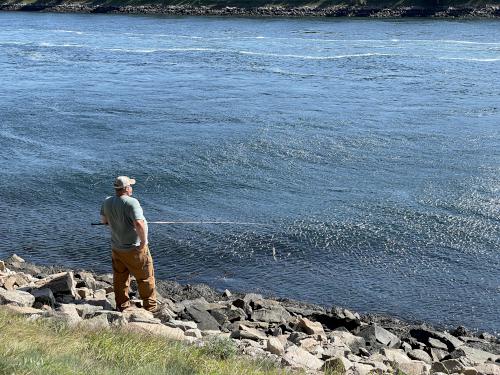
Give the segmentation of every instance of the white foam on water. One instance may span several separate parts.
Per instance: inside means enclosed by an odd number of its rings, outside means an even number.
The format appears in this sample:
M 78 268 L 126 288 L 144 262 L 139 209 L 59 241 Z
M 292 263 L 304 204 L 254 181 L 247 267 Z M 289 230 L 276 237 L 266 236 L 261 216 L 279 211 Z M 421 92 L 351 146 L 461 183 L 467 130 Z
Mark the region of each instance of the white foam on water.
M 52 30 L 53 32 L 62 33 L 73 33 L 78 35 L 82 35 L 84 33 L 80 31 L 67 30 L 59 29 L 55 29 L 57 30 Z
M 78 44 L 65 43 L 61 44 L 58 44 L 43 42 L 39 44 L 38 45 L 38 46 L 43 47 L 62 47 L 81 48 L 87 48 L 90 46 Z
M 322 56 L 301 55 L 289 54 L 282 54 L 266 53 L 247 51 L 239 51 L 238 53 L 245 55 L 265 56 L 270 57 L 289 58 L 293 58 L 311 60 L 331 60 L 348 58 L 369 57 L 377 57 L 396 56 L 396 54 L 374 53 L 349 54 L 344 55 Z
M 461 61 L 480 62 L 496 62 L 500 61 L 500 57 L 492 58 L 478 58 L 458 57 L 438 57 L 438 59 L 443 60 L 454 60 Z

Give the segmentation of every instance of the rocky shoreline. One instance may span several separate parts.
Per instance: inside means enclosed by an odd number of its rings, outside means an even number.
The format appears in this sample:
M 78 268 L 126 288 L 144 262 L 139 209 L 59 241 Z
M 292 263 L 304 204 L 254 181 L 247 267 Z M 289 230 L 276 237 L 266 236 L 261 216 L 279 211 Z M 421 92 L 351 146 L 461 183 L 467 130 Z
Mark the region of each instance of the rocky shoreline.
M 170 281 L 158 281 L 160 309 L 155 315 L 141 308 L 133 281 L 131 295 L 136 306 L 121 312 L 115 311 L 112 274 L 97 275 L 88 271 L 38 266 L 27 262 L 15 255 L 0 263 L 0 305 L 23 315 L 28 319 L 48 319 L 61 321 L 70 326 L 82 326 L 92 329 L 111 329 L 115 327 L 160 336 L 194 345 L 204 346 L 211 338 L 231 340 L 241 355 L 271 360 L 287 368 L 305 369 L 307 373 L 330 373 L 356 375 L 404 373 L 408 375 L 449 374 L 478 375 L 500 375 L 500 338 L 487 333 L 473 334 L 461 326 L 450 332 L 437 329 L 425 324 L 414 324 L 387 317 L 361 315 L 339 307 L 329 308 L 282 299 L 271 299 L 255 293 L 244 294 L 232 293 L 228 290 L 220 293 L 204 285 L 183 285 Z
M 500 5 L 489 5 L 478 7 L 467 6 L 453 7 L 431 7 L 427 8 L 415 6 L 398 6 L 389 8 L 370 6 L 362 6 L 340 5 L 321 7 L 300 6 L 296 7 L 288 6 L 272 6 L 245 8 L 232 6 L 205 6 L 149 4 L 145 5 L 113 5 L 93 3 L 65 3 L 53 2 L 45 3 L 40 1 L 30 4 L 11 2 L 0 2 L 0 10 L 7 11 L 26 11 L 72 13 L 109 13 L 132 14 L 148 14 L 194 16 L 239 16 L 262 17 L 358 17 L 381 18 L 425 17 L 442 18 L 500 18 Z

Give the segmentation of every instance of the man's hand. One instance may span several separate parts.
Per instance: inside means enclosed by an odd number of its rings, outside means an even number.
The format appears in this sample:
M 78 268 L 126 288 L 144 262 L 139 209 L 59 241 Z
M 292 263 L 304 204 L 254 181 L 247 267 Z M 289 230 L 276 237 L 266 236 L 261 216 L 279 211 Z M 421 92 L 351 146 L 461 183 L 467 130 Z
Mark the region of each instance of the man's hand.
M 143 250 L 144 248 L 147 244 L 147 239 L 145 225 L 144 220 L 134 220 L 134 226 L 140 240 L 140 245 L 138 246 L 138 250 Z
M 102 215 L 101 214 L 100 219 L 102 224 L 107 225 L 109 224 L 106 216 Z

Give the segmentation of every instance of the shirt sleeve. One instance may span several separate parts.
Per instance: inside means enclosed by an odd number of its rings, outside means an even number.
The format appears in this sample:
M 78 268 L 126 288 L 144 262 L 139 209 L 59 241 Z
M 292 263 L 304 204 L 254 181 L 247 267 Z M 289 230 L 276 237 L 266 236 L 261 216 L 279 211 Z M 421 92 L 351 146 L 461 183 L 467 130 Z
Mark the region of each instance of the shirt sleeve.
M 143 210 L 138 200 L 134 199 L 132 200 L 131 201 L 131 211 L 130 209 L 131 219 L 134 220 L 145 220 L 144 213 L 143 215 Z

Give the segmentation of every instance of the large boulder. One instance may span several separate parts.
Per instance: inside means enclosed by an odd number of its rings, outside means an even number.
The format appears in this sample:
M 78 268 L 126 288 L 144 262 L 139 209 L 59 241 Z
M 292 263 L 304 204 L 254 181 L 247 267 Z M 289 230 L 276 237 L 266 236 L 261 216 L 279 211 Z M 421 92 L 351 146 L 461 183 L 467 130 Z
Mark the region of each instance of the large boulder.
M 355 354 L 359 353 L 360 348 L 364 348 L 366 346 L 365 339 L 361 337 L 353 335 L 353 334 L 347 331 L 341 330 L 336 330 L 329 333 L 327 337 L 331 340 L 335 340 L 338 339 L 344 344 Z
M 267 342 L 266 348 L 270 353 L 275 354 L 281 356 L 284 354 L 284 346 L 280 340 L 276 337 L 270 336 Z
M 492 363 L 485 363 L 483 364 L 477 365 L 475 368 L 480 375 L 500 375 L 500 365 Z
M 319 322 L 314 322 L 306 318 L 299 317 L 297 325 L 297 328 L 309 335 L 315 335 L 326 336 L 325 332 L 321 323 Z
M 468 360 L 475 364 L 480 364 L 489 361 L 493 362 L 497 360 L 500 356 L 495 354 L 491 353 L 478 349 L 473 348 L 466 346 L 462 346 L 449 354 L 452 359 L 457 359 L 465 357 Z
M 330 312 L 315 312 L 311 314 L 311 319 L 317 321 L 321 323 L 326 327 L 332 330 L 340 327 L 344 327 L 347 329 L 352 331 L 361 325 L 360 317 L 357 313 L 353 313 L 349 310 L 337 307 L 333 307 Z
M 407 354 L 411 359 L 425 362 L 426 363 L 431 364 L 433 361 L 431 357 L 428 353 L 423 350 L 419 349 L 410 350 Z
M 269 308 L 263 308 L 258 310 L 254 310 L 251 314 L 251 319 L 254 321 L 262 321 L 272 323 L 286 323 L 291 317 L 287 310 L 281 306 L 277 305 Z
M 35 297 L 35 303 L 37 303 L 41 305 L 47 305 L 53 307 L 54 307 L 56 301 L 53 293 L 51 289 L 47 288 L 42 288 L 40 289 L 35 289 L 31 290 L 31 294 Z
M 133 322 L 124 326 L 129 330 L 135 332 L 139 332 L 145 334 L 156 335 L 164 337 L 173 340 L 184 340 L 185 338 L 184 332 L 178 328 L 173 328 L 160 324 L 153 324 L 147 323 Z
M 192 305 L 187 307 L 186 308 L 186 313 L 197 323 L 200 330 L 219 330 L 220 328 L 219 324 L 215 318 L 207 311 L 198 305 Z
M 283 357 L 283 362 L 288 365 L 294 367 L 304 367 L 308 369 L 316 370 L 320 370 L 323 366 L 324 362 L 315 356 L 305 350 L 294 345 L 291 345 L 286 351 Z
M 76 308 L 75 304 L 62 304 L 53 314 L 56 319 L 62 321 L 71 327 L 79 324 L 82 320 Z
M 51 289 L 55 296 L 63 294 L 71 295 L 73 297 L 77 297 L 76 287 L 76 283 L 73 276 L 73 272 L 63 272 L 61 273 L 54 274 L 39 280 L 34 283 L 36 289 L 41 289 L 46 288 Z
M 235 306 L 244 310 L 247 315 L 251 315 L 252 312 L 254 308 L 261 307 L 265 304 L 262 302 L 264 299 L 262 295 L 253 293 L 248 293 L 242 298 L 235 299 L 232 303 Z
M 415 360 L 408 362 L 399 364 L 398 366 L 400 370 L 404 373 L 408 375 L 425 375 L 429 374 L 430 370 L 430 365 L 427 364 L 421 361 L 416 361 Z
M 258 340 L 263 340 L 267 339 L 267 336 L 262 332 L 254 328 L 249 327 L 243 324 L 239 324 L 238 329 L 234 330 L 231 334 L 231 338 L 243 339 Z
M 31 307 L 35 301 L 35 297 L 29 293 L 23 291 L 15 290 L 8 291 L 0 287 L 0 304 L 12 304 L 23 307 Z
M 396 336 L 382 327 L 376 324 L 373 324 L 359 331 L 359 336 L 364 338 L 367 343 L 372 347 L 379 347 L 398 348 L 401 344 L 400 339 Z
M 415 328 L 410 330 L 410 335 L 419 341 L 430 345 L 439 349 L 443 349 L 443 347 L 438 347 L 437 342 L 433 340 L 430 343 L 429 339 L 433 339 L 438 340 L 445 344 L 448 351 L 453 351 L 464 345 L 464 342 L 455 337 L 447 332 L 441 332 L 426 328 L 425 325 L 421 327 Z

